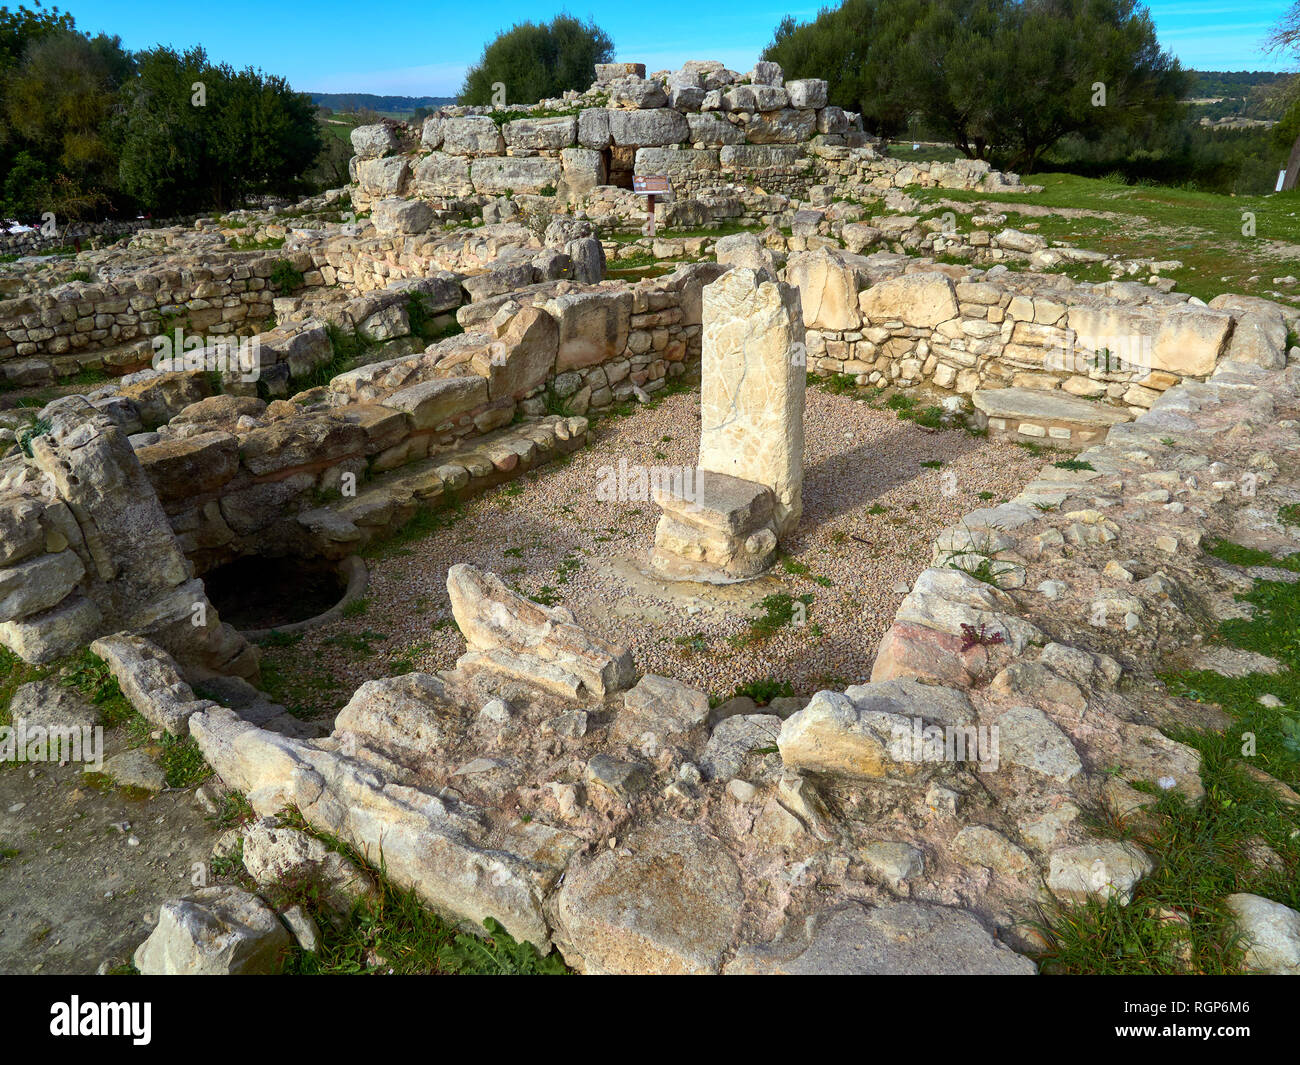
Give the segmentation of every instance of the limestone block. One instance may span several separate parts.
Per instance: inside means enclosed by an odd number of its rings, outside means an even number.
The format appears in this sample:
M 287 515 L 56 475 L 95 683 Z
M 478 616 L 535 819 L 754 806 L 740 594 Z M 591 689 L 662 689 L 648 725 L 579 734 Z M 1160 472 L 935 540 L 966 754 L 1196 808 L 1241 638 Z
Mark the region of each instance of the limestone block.
M 776 497 L 777 530 L 781 535 L 793 528 L 801 513 L 803 422 L 806 371 L 803 357 L 804 328 L 797 289 L 748 269 L 734 269 L 704 288 L 703 304 L 700 469 L 740 478 L 770 487 Z
M 786 273 L 787 281 L 799 289 L 805 327 L 826 330 L 856 330 L 861 323 L 858 299 L 858 289 L 855 271 L 843 261 L 843 257 L 825 249 L 796 253 L 790 257 Z

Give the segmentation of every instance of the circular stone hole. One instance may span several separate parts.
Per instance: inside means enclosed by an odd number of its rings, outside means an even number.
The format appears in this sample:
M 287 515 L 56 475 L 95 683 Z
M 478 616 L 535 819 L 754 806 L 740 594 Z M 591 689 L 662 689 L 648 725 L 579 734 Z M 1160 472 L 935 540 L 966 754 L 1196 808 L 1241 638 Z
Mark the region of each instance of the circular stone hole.
M 312 619 L 338 604 L 347 589 L 348 579 L 337 562 L 286 557 L 275 558 L 255 556 L 238 559 L 211 570 L 202 577 L 209 599 L 223 621 L 240 630 L 260 630 L 281 627 Z

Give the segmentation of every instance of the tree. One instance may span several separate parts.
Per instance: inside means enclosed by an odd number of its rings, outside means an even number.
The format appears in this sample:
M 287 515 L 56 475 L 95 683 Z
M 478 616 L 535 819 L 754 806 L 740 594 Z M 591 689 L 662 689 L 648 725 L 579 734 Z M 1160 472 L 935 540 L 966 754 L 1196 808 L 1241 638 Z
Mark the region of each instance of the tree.
M 933 133 L 947 136 L 968 157 L 985 159 L 996 155 L 1014 168 L 1032 168 L 1046 150 L 1069 132 L 1095 136 L 1106 130 L 1174 115 L 1186 80 L 1175 59 L 1160 49 L 1149 15 L 1132 0 L 847 0 L 838 9 L 823 9 L 810 24 L 783 20 L 764 56 L 781 63 L 789 77 L 826 77 L 832 103 L 861 112 L 866 130 L 893 137 L 915 116 Z M 1098 103 L 1098 86 L 1103 88 L 1104 102 Z
M 34 39 L 6 82 L 3 115 L 26 156 L 23 169 L 28 186 L 27 200 L 36 199 L 43 208 L 54 212 L 57 218 L 80 218 L 109 204 L 116 186 L 116 154 L 107 131 L 121 85 L 132 75 L 133 63 L 118 39 L 101 35 L 92 39 L 71 30 L 62 29 Z M 20 200 L 18 209 L 31 211 L 33 206 Z
M 291 91 L 285 80 L 250 69 L 240 72 L 210 63 L 202 47 L 181 53 L 161 47 L 137 56 L 138 76 L 123 88 L 124 105 L 118 121 L 121 139 L 120 177 L 123 188 L 156 211 L 180 211 L 228 207 L 254 192 L 286 192 L 294 190 L 321 151 L 322 141 L 314 106 L 306 95 Z
M 523 22 L 500 34 L 486 46 L 479 62 L 468 71 L 458 99 L 460 104 L 485 105 L 493 102 L 495 84 L 504 85 L 507 103 L 529 103 L 556 97 L 569 90 L 585 90 L 594 81 L 594 65 L 612 61 L 615 46 L 608 34 L 593 22 L 583 22 L 567 14 L 559 14 L 548 24 Z

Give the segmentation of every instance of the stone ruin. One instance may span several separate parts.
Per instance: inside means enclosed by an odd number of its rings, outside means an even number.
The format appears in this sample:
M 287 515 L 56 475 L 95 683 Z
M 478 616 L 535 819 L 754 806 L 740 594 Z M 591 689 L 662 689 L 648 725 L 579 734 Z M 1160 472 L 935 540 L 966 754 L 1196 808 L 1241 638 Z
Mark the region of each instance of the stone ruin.
M 684 484 L 656 493 L 655 501 L 664 511 L 655 534 L 653 565 L 665 575 L 708 581 L 745 579 L 759 574 L 773 563 L 779 538 L 796 527 L 801 511 L 805 366 L 802 316 L 798 290 L 766 273 L 737 267 L 705 289 L 703 300 L 701 430 L 698 467 Z
M 29 662 L 53 662 L 90 645 L 155 728 L 194 741 L 225 787 L 241 791 L 259 818 L 243 831 L 245 867 L 259 884 L 292 871 L 351 898 L 371 890 L 366 875 L 279 819 L 290 806 L 314 829 L 343 839 L 444 916 L 472 928 L 488 918 L 584 972 L 1032 972 L 1040 941 L 1023 917 L 1046 889 L 1061 899 L 1128 898 L 1152 864 L 1138 846 L 1098 838 L 1082 813 L 1100 804 L 1139 814 L 1151 784 L 1201 802 L 1199 754 L 1160 730 L 1187 721 L 1188 705 L 1153 686 L 1151 662 L 1191 635 L 1189 615 L 1222 612 L 1234 581 L 1193 551 L 1210 534 L 1278 551 L 1295 546 L 1266 509 L 1294 493 L 1281 458 L 1300 452 L 1300 385 L 1286 340 L 1300 312 L 1266 300 L 1224 294 L 1207 304 L 1172 290 L 1156 263 L 1120 262 L 1014 230 L 964 204 L 972 227 L 958 233 L 914 215 L 908 187 L 1020 190 L 1019 180 L 976 163 L 912 166 L 878 154 L 855 116 L 826 104 L 825 83 L 700 63 L 648 78 L 638 65 L 602 67 L 590 91 L 495 115 L 448 107 L 413 132 L 388 123 L 356 129 L 350 206 L 370 218 L 336 218 L 339 192 L 303 203 L 293 215 L 247 215 L 134 234 L 126 245 L 77 257 L 91 281 L 0 268 L 0 373 L 10 388 L 31 389 L 93 371 L 110 379 L 32 411 L 0 409 L 0 642 Z M 935 394 L 955 425 L 1079 453 L 1073 468 L 1050 464 L 1010 502 L 972 512 L 927 547 L 866 679 L 816 693 L 785 717 L 733 699 L 725 711 L 674 678 L 644 674 L 612 634 L 588 631 L 569 608 L 531 602 L 488 572 L 452 565 L 446 593 L 467 649 L 450 670 L 371 679 L 354 691 L 328 731 L 292 716 L 260 692 L 258 647 L 217 617 L 202 578 L 223 563 L 254 556 L 346 560 L 427 509 L 495 487 L 589 443 L 589 415 L 700 378 L 700 450 L 693 476 L 655 491 L 661 513 L 646 571 L 666 579 L 728 584 L 761 575 L 802 515 L 804 387 L 807 373 Z M 222 885 L 167 905 L 136 961 L 143 971 L 251 971 L 272 966 L 286 931 L 255 894 Z M 633 171 L 670 174 L 677 196 L 657 209 L 671 232 L 637 244 L 670 269 L 634 281 L 606 275 L 644 208 L 625 184 Z M 186 937 L 193 913 L 243 931 L 249 950 L 216 962 Z M 154 340 L 181 319 L 203 340 L 190 363 L 153 366 Z M 222 338 L 256 341 L 254 368 L 213 365 Z M 1113 266 L 1111 282 L 1077 283 L 1050 268 L 1093 260 Z M 339 371 L 334 341 L 343 332 L 374 346 L 359 364 Z M 1257 932 L 1277 904 L 1236 895 L 1228 904 Z M 739 224 L 751 232 L 674 238 L 670 228 Z M 929 756 L 957 734 L 972 745 L 966 761 Z M 271 281 L 286 264 L 303 279 L 287 294 Z M 960 562 L 983 559 L 997 580 L 977 580 Z M 1263 943 L 1251 964 L 1284 967 Z

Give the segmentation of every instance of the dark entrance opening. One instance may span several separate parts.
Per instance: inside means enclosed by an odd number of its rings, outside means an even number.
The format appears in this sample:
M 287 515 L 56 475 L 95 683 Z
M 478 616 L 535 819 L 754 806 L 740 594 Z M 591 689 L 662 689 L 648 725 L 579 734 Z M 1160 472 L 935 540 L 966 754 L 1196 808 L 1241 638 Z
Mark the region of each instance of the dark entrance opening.
M 209 599 L 223 621 L 241 630 L 258 630 L 290 624 L 315 617 L 337 604 L 346 590 L 347 583 L 336 562 L 288 557 L 271 558 L 257 556 L 242 558 L 210 570 L 202 577 Z
M 612 146 L 601 150 L 607 174 L 606 184 L 628 189 L 633 187 L 636 148 Z

